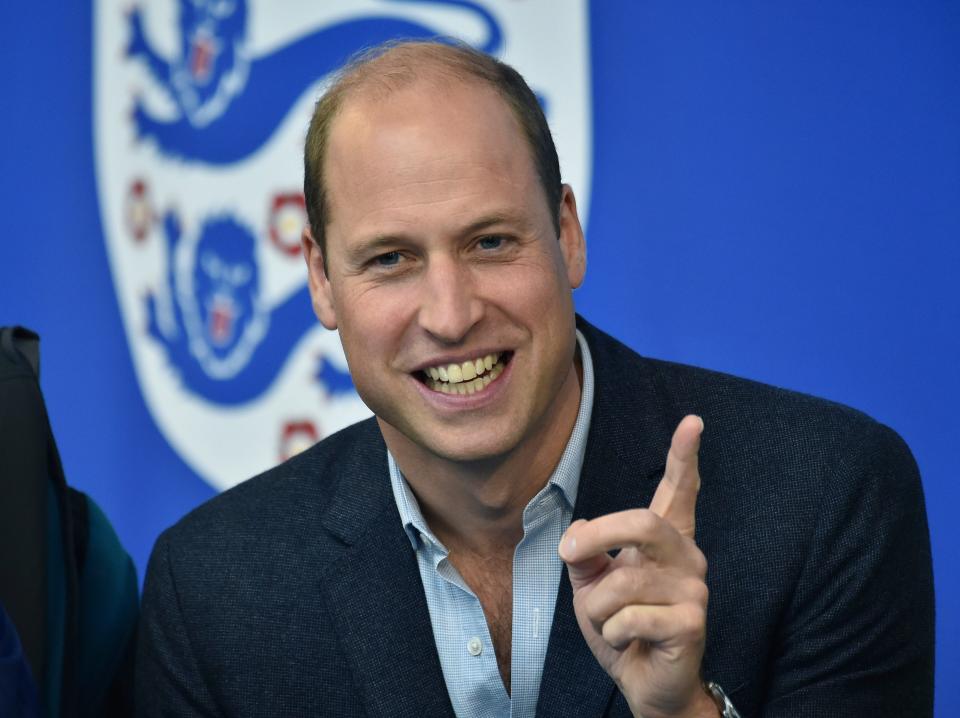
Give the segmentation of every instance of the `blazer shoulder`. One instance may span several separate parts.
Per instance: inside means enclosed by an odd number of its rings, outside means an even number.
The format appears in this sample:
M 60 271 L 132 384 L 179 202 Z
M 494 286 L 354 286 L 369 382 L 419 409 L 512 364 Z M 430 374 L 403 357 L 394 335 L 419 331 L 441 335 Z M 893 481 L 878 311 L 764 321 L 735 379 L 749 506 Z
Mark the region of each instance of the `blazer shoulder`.
M 273 538 L 279 533 L 297 534 L 307 530 L 307 525 L 313 531 L 345 480 L 369 482 L 381 472 L 386 475 L 386 449 L 375 421 L 371 418 L 348 427 L 326 438 L 299 454 L 272 468 L 242 482 L 198 506 L 161 534 L 161 539 L 175 545 L 200 545 L 215 546 L 217 538 L 229 541 L 232 537 Z
M 579 326 L 590 344 L 595 376 L 595 418 L 605 431 L 623 431 L 632 424 L 637 443 L 649 432 L 661 435 L 664 452 L 674 427 L 685 414 L 699 414 L 706 422 L 700 459 L 727 476 L 739 476 L 738 485 L 762 492 L 775 487 L 789 487 L 801 494 L 818 495 L 824 481 L 845 467 L 863 467 L 882 455 L 899 467 L 906 481 L 915 481 L 916 470 L 908 447 L 896 432 L 857 409 L 823 398 L 713 370 L 643 356 L 580 319 Z
M 658 410 L 678 419 L 685 413 L 709 414 L 714 424 L 745 425 L 759 435 L 788 437 L 803 434 L 816 435 L 821 442 L 833 436 L 839 440 L 851 433 L 879 433 L 899 442 L 894 432 L 857 409 L 820 397 L 706 368 L 643 356 L 581 319 L 578 325 L 589 341 L 598 383 L 602 387 L 609 384 L 627 388 L 626 393 L 647 403 L 654 402 Z M 763 427 L 777 427 L 785 430 L 774 432 Z
M 898 434 L 861 410 L 818 396 L 717 371 L 660 360 L 644 359 L 658 392 L 668 395 L 669 400 L 682 405 L 702 407 L 702 411 L 710 416 L 714 424 L 726 427 L 734 435 L 745 439 L 749 435 L 767 442 L 806 446 L 829 454 L 842 448 L 848 450 L 859 441 L 867 440 L 904 445 Z

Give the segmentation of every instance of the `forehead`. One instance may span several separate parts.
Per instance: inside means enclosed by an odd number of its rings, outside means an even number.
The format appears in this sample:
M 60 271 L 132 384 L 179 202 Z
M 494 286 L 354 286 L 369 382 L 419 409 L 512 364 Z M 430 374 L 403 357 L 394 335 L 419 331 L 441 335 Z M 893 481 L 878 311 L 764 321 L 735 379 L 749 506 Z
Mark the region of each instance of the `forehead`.
M 358 93 L 347 100 L 331 125 L 324 171 L 329 208 L 329 228 L 358 220 L 358 215 L 405 207 L 428 211 L 429 206 L 466 199 L 472 193 L 474 202 L 490 202 L 508 197 L 538 199 L 546 206 L 528 143 L 513 112 L 495 89 L 479 82 L 423 80 L 389 93 Z

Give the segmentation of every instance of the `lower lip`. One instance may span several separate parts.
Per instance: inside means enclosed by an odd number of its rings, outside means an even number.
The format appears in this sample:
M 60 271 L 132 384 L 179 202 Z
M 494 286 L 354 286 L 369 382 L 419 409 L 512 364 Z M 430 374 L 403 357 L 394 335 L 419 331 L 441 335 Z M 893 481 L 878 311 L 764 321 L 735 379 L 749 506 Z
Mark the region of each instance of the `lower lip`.
M 411 377 L 421 394 L 430 402 L 441 409 L 455 411 L 471 410 L 485 407 L 496 399 L 504 390 L 505 385 L 512 373 L 513 357 L 508 361 L 498 377 L 482 390 L 473 394 L 448 394 L 433 390 L 416 378 Z

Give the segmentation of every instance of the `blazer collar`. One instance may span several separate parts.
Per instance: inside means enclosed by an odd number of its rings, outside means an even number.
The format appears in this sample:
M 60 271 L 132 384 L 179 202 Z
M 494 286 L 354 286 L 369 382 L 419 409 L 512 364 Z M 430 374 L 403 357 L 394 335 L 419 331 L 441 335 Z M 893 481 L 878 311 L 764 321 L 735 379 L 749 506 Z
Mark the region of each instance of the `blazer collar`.
M 588 340 L 594 362 L 595 380 L 594 405 L 584 462 L 573 519 L 597 517 L 612 512 L 648 505 L 663 471 L 673 429 L 680 418 L 677 408 L 659 391 L 648 363 L 624 346 L 578 317 L 578 326 Z M 559 589 L 541 684 L 537 715 L 573 715 L 586 718 L 602 715 L 614 697 L 614 683 L 595 659 L 582 636 L 573 610 L 572 591 L 567 572 L 564 568 Z
M 357 440 L 345 446 L 342 455 L 333 461 L 339 474 L 338 486 L 322 518 L 323 525 L 346 546 L 341 556 L 329 566 L 321 578 L 319 589 L 331 618 L 333 631 L 339 636 L 343 652 L 369 716 L 454 717 L 438 657 L 417 562 L 394 503 L 387 472 L 386 448 L 374 419 L 361 423 Z

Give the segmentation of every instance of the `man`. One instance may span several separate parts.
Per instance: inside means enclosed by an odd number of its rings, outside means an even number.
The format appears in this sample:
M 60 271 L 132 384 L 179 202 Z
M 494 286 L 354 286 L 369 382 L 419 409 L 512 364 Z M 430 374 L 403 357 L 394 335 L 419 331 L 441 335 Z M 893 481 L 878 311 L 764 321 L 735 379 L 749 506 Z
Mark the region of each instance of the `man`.
M 143 715 L 688 716 L 737 715 L 788 715 L 931 715 L 932 597 L 929 548 L 919 480 L 908 450 L 891 431 L 844 407 L 701 370 L 643 359 L 575 316 L 571 294 L 585 274 L 585 245 L 572 190 L 560 182 L 556 152 L 535 98 L 514 70 L 468 49 L 428 43 L 405 43 L 376 51 L 348 68 L 318 104 L 307 139 L 305 187 L 311 222 L 303 242 L 314 309 L 324 327 L 339 330 L 355 386 L 376 417 L 329 438 L 302 455 L 214 499 L 160 536 L 146 580 L 138 673 L 139 710 Z

